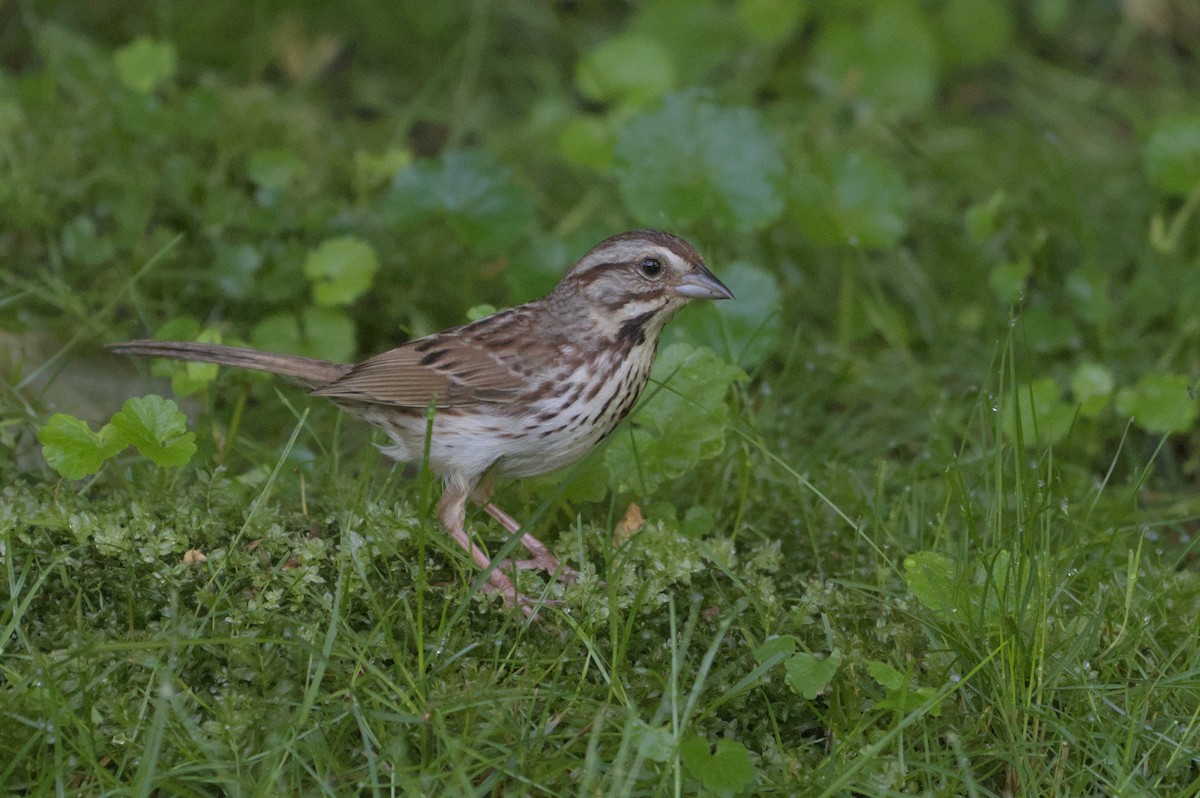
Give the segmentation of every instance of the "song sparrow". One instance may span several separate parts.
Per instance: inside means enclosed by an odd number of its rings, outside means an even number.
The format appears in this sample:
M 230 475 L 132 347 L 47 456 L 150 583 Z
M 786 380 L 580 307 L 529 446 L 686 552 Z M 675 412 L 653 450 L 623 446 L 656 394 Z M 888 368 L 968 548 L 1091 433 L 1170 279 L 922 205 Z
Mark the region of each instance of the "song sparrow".
M 511 604 L 530 614 L 532 602 L 516 591 L 502 563 L 495 566 L 465 531 L 466 500 L 474 500 L 514 535 L 520 533 L 520 524 L 490 501 L 493 477 L 526 477 L 547 473 L 583 457 L 627 416 L 646 384 L 664 323 L 691 299 L 730 299 L 733 295 L 706 267 L 700 254 L 686 241 L 662 231 L 644 230 L 621 233 L 598 244 L 570 269 L 550 295 L 470 323 L 415 340 L 354 365 L 203 343 L 142 340 L 111 346 L 118 353 L 184 359 L 265 371 L 296 378 L 311 386 L 313 395 L 326 397 L 385 431 L 393 442 L 383 452 L 401 462 L 421 461 L 426 448 L 427 408 L 435 405 L 427 463 L 446 483 L 437 511 L 446 531 L 489 575 L 490 584 Z M 542 542 L 526 532 L 519 540 L 532 557 L 510 565 L 556 571 L 559 563 Z

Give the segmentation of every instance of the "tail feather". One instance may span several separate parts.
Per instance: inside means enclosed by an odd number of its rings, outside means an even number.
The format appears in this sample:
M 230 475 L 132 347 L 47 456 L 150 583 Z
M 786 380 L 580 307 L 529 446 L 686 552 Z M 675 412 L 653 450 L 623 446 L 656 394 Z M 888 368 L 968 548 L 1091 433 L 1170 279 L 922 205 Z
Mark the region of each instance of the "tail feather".
M 298 356 L 272 353 L 245 348 L 194 342 L 182 342 L 147 340 L 136 340 L 109 346 L 110 351 L 120 354 L 157 357 L 212 363 L 227 366 L 263 371 L 299 379 L 315 387 L 329 384 L 344 376 L 352 367 L 348 365 Z

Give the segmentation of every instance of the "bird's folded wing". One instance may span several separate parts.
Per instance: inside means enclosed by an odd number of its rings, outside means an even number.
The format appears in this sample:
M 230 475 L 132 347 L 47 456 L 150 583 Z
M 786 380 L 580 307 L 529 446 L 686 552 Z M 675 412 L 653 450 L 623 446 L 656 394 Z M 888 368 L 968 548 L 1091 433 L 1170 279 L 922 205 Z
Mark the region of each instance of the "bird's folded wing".
M 355 366 L 343 377 L 314 391 L 314 395 L 343 400 L 367 402 L 401 407 L 424 408 L 434 402 L 438 408 L 514 401 L 528 384 L 526 377 L 488 352 L 476 342 L 450 336 L 434 335 L 380 354 Z

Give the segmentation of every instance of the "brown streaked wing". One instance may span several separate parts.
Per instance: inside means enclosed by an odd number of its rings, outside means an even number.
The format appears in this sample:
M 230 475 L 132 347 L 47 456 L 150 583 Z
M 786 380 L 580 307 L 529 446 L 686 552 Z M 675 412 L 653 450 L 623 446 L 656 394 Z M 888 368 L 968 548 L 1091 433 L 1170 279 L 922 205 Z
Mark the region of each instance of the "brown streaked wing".
M 317 396 L 403 407 L 426 408 L 432 400 L 439 408 L 485 403 L 502 403 L 514 400 L 527 385 L 526 378 L 506 365 L 499 363 L 476 342 L 456 336 L 433 335 L 383 353 L 360 363 L 339 380 L 312 392 Z

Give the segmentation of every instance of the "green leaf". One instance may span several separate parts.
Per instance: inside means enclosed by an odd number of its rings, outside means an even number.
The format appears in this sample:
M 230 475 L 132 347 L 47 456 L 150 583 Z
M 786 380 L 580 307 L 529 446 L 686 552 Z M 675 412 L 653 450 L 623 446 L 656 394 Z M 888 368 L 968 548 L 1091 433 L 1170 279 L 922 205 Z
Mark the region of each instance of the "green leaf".
M 1052 377 L 1044 377 L 1029 383 L 1019 385 L 1004 408 L 1001 420 L 1002 429 L 1008 438 L 1017 439 L 1017 410 L 1020 415 L 1022 442 L 1027 446 L 1054 444 L 1062 441 L 1070 430 L 1076 410 L 1064 398 L 1058 383 Z
M 935 613 L 948 619 L 958 612 L 965 596 L 955 562 L 946 555 L 931 551 L 922 551 L 905 557 L 903 577 L 908 589 L 922 604 Z
M 823 659 L 818 659 L 811 654 L 804 652 L 797 653 L 788 659 L 786 665 L 786 682 L 793 691 L 809 700 L 815 699 L 829 684 L 839 667 L 842 660 L 842 652 L 838 649 L 834 649 L 831 654 Z
M 765 129 L 757 112 L 747 107 L 721 108 L 692 91 L 668 96 L 660 110 L 633 117 L 619 137 L 614 154 L 619 191 L 626 206 L 641 223 L 656 226 L 703 226 L 713 222 L 745 233 L 760 229 L 775 219 L 783 209 L 782 184 L 784 165 L 776 140 Z
M 1074 400 L 1080 405 L 1080 414 L 1086 417 L 1094 417 L 1100 414 L 1108 404 L 1114 388 L 1115 382 L 1111 370 L 1101 364 L 1093 363 L 1081 363 L 1074 371 L 1071 378 L 1071 389 Z
M 689 774 L 709 790 L 727 794 L 740 792 L 755 782 L 756 771 L 745 746 L 735 740 L 720 739 L 714 748 L 709 745 L 708 741 L 700 737 L 693 737 L 682 742 L 680 746 L 680 756 Z
M 480 253 L 494 253 L 508 250 L 534 224 L 533 201 L 517 185 L 511 170 L 501 165 L 491 153 L 486 151 L 458 151 L 448 153 L 436 159 L 419 161 L 397 174 L 384 201 L 384 210 L 395 223 L 405 226 L 422 224 L 434 219 L 441 219 L 471 248 Z
M 114 59 L 118 77 L 122 84 L 133 91 L 144 94 L 149 94 L 175 76 L 177 59 L 175 46 L 171 43 L 159 41 L 143 36 L 116 51 Z
M 304 273 L 312 283 L 313 295 L 316 303 L 323 306 L 348 305 L 368 290 L 379 267 L 378 258 L 369 243 L 354 236 L 345 236 L 325 241 L 308 255 L 304 264 Z
M 868 674 L 877 682 L 886 689 L 886 697 L 875 705 L 877 709 L 889 709 L 902 714 L 909 712 L 919 707 L 935 695 L 936 691 L 929 687 L 914 686 L 908 676 L 900 672 L 885 662 L 872 660 L 868 664 Z M 934 716 L 941 715 L 940 702 L 929 708 L 928 713 Z
M 752 655 L 756 663 L 760 665 L 775 658 L 786 658 L 795 653 L 796 645 L 795 638 L 789 635 L 784 635 L 767 640 L 756 648 Z
M 116 429 L 108 423 L 97 432 L 93 432 L 87 422 L 67 414 L 57 413 L 37 430 L 37 439 L 42 445 L 43 455 L 50 466 L 61 475 L 70 479 L 78 479 L 97 472 L 105 461 L 123 449 L 128 444 L 121 440 Z
M 314 307 L 305 308 L 299 316 L 291 313 L 279 313 L 266 317 L 251 330 L 250 340 L 252 345 L 261 349 L 327 360 L 344 362 L 352 357 L 356 348 L 355 330 L 353 322 L 340 308 Z
M 894 690 L 903 687 L 906 681 L 906 677 L 890 665 L 882 661 L 870 660 L 868 663 L 868 674 L 883 687 Z
M 1197 419 L 1197 401 L 1185 375 L 1177 374 L 1152 373 L 1143 375 L 1135 385 L 1123 388 L 1117 393 L 1116 404 L 1118 412 L 1134 418 L 1134 423 L 1146 431 L 1157 434 L 1178 433 L 1188 430 Z
M 658 357 L 651 375 L 651 381 L 627 428 L 617 433 L 605 452 L 604 461 L 613 489 L 620 491 L 633 489 L 651 494 L 665 480 L 677 477 L 691 470 L 696 463 L 720 454 L 724 447 L 729 414 L 725 399 L 731 384 L 747 377 L 740 369 L 722 360 L 709 349 L 676 344 L 665 348 Z
M 872 660 L 868 662 L 868 672 L 873 679 L 886 689 L 886 696 L 875 705 L 877 709 L 887 709 L 902 714 L 915 710 L 935 695 L 936 691 L 929 687 L 921 687 L 912 685 L 909 678 L 886 663 Z M 937 716 L 941 714 L 940 702 L 927 709 L 930 715 Z
M 122 441 L 135 446 L 139 452 L 161 466 L 181 466 L 187 463 L 196 451 L 195 434 L 187 430 L 187 419 L 174 402 L 156 395 L 148 395 L 127 400 L 120 411 L 113 416 L 111 423 L 117 430 Z
M 1200 184 L 1200 113 L 1190 115 L 1169 117 L 1159 120 L 1145 146 L 1143 154 L 1150 180 L 1164 192 L 1175 194 L 1188 194 Z
M 625 33 L 602 42 L 590 50 L 581 60 L 576 71 L 576 80 L 580 90 L 584 95 L 600 103 L 618 102 L 633 106 L 639 106 L 662 97 L 672 88 L 676 80 L 676 70 L 670 54 L 661 43 L 655 39 L 637 34 Z
M 778 342 L 782 321 L 781 311 L 782 295 L 774 275 L 759 266 L 740 261 L 735 261 L 720 268 L 720 278 L 733 292 L 738 300 L 727 303 L 706 303 L 687 310 L 667 331 L 670 339 L 683 338 L 696 344 L 709 346 L 746 369 L 751 370 L 763 362 Z

